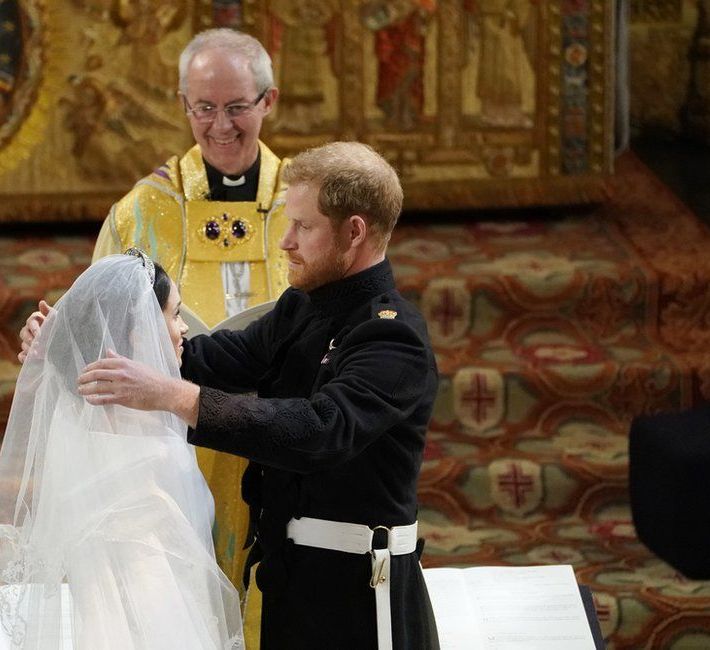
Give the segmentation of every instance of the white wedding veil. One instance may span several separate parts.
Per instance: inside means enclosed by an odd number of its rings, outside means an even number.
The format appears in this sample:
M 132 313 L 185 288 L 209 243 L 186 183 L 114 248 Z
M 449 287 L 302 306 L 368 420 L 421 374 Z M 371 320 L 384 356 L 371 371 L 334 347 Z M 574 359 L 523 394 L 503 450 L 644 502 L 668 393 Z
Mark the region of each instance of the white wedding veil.
M 146 364 L 170 376 L 179 377 L 177 358 L 142 258 L 116 254 L 99 261 L 83 273 L 59 301 L 42 326 L 19 375 L 9 420 L 0 455 L 0 622 L 13 650 L 64 650 L 61 618 L 68 592 L 71 596 L 70 633 L 73 650 L 235 650 L 243 647 L 238 593 L 216 565 L 211 535 L 211 496 L 196 463 L 194 450 L 186 441 L 186 424 L 168 412 L 143 412 L 116 406 L 91 406 L 78 394 L 76 381 L 85 365 L 105 356 L 108 349 Z

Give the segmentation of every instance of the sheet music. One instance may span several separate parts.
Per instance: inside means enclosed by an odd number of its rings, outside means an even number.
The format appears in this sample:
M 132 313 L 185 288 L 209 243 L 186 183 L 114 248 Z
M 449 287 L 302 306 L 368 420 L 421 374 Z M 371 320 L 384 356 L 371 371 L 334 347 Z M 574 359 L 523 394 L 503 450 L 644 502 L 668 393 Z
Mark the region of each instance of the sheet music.
M 441 650 L 594 650 L 595 647 L 572 567 L 568 565 L 527 567 L 486 567 L 425 569 L 424 573 L 438 627 Z M 64 584 L 61 590 L 61 620 L 62 650 L 73 650 L 72 637 L 72 604 L 68 585 Z M 12 650 L 9 640 L 0 626 L 0 650 Z M 4 591 L 12 587 L 0 587 Z
M 595 650 L 594 642 L 572 567 L 568 565 L 526 567 L 487 567 L 426 569 L 424 573 L 439 631 L 441 650 Z

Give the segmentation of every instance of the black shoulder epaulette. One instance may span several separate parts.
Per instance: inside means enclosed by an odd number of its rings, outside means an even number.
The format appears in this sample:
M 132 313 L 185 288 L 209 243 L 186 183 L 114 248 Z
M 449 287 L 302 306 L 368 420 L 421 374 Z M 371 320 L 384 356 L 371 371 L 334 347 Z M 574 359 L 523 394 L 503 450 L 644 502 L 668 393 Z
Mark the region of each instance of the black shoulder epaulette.
M 383 294 L 372 300 L 371 307 L 371 314 L 372 318 L 389 319 L 397 319 L 399 310 L 395 300 L 394 302 L 388 294 Z

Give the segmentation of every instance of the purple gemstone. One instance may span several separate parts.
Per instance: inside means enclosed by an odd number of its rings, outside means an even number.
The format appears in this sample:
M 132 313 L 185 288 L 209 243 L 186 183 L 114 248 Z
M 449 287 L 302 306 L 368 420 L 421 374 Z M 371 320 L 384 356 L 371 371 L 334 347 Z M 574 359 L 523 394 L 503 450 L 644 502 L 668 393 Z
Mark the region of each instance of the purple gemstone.
M 247 233 L 247 228 L 244 222 L 240 220 L 235 220 L 232 224 L 232 232 L 233 236 L 239 239 L 243 238 Z
M 216 240 L 220 235 L 220 227 L 217 221 L 211 220 L 205 224 L 205 234 L 208 238 L 212 240 Z

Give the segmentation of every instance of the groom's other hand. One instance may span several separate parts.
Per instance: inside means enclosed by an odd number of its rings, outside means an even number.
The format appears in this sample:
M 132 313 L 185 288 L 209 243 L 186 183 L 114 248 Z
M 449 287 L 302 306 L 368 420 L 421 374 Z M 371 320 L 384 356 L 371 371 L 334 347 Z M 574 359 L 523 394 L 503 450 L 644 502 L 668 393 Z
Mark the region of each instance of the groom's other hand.
M 40 300 L 38 307 L 38 311 L 33 312 L 27 319 L 25 325 L 21 330 L 19 335 L 21 340 L 21 351 L 17 354 L 19 362 L 23 364 L 26 359 L 33 341 L 39 333 L 41 326 L 53 308 L 44 300 Z

